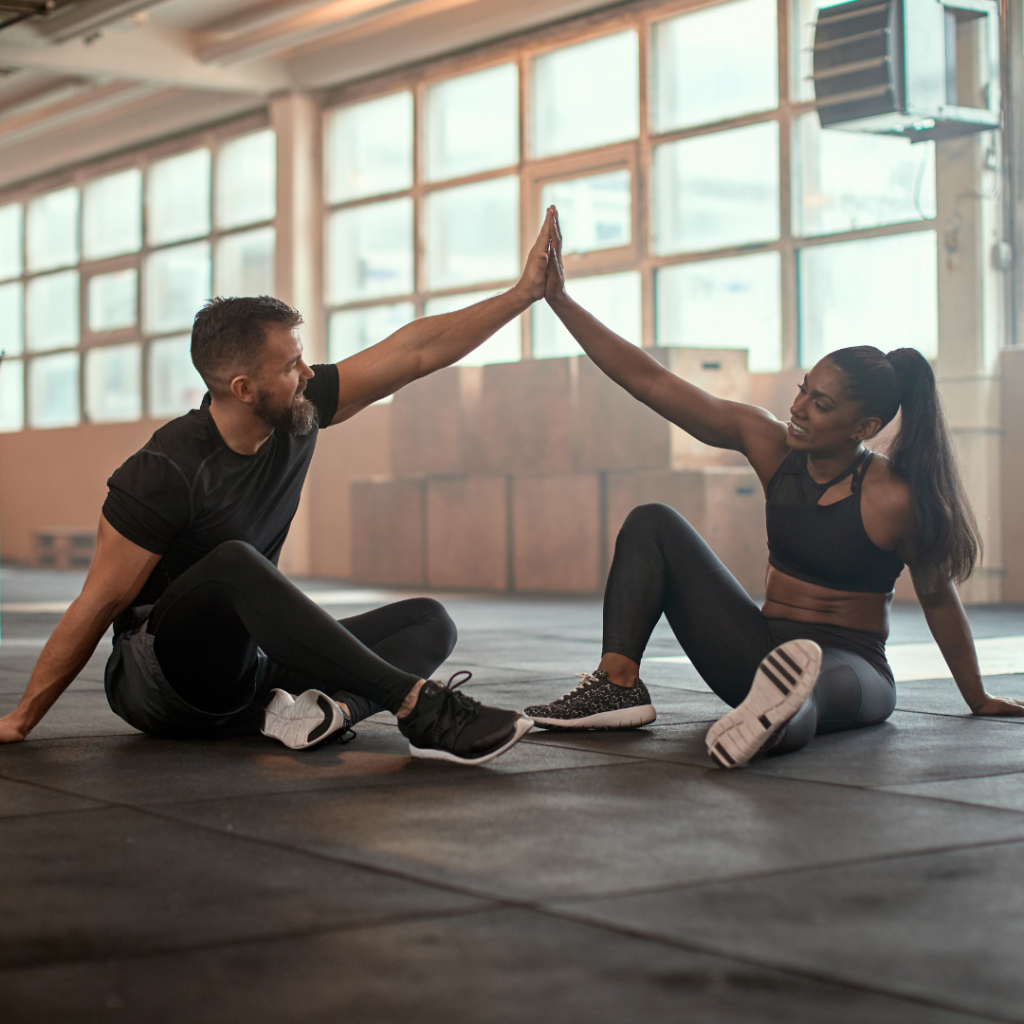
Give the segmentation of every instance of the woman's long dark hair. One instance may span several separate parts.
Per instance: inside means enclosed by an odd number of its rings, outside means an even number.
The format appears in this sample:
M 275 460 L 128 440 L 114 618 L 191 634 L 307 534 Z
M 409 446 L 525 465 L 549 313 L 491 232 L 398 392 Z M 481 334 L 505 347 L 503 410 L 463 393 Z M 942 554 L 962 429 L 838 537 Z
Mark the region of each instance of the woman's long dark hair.
M 981 542 L 977 523 L 961 481 L 932 370 L 927 360 L 915 349 L 902 348 L 883 354 L 878 348 L 864 345 L 840 349 L 827 356 L 842 373 L 844 390 L 849 398 L 861 404 L 865 416 L 880 418 L 884 427 L 902 410 L 900 425 L 888 451 L 892 471 L 909 483 L 916 535 L 915 551 L 916 565 L 962 583 L 971 573 L 981 553 Z

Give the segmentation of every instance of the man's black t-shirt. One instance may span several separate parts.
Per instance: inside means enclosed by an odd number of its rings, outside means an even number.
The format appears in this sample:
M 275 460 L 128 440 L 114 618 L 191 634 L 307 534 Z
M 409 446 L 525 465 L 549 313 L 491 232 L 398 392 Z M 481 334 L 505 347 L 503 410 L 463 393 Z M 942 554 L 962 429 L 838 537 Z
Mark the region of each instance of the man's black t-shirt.
M 198 410 L 193 410 L 158 429 L 147 444 L 117 469 L 108 482 L 108 494 L 102 512 L 108 523 L 128 540 L 162 557 L 132 605 L 152 605 L 174 579 L 226 540 L 241 540 L 249 543 L 276 564 L 297 506 L 320 427 L 329 425 L 337 410 L 340 383 L 336 364 L 312 366 L 315 376 L 308 381 L 304 394 L 318 410 L 317 423 L 306 437 L 298 437 L 277 429 L 254 455 L 240 455 L 225 444 L 209 411 L 209 395 Z

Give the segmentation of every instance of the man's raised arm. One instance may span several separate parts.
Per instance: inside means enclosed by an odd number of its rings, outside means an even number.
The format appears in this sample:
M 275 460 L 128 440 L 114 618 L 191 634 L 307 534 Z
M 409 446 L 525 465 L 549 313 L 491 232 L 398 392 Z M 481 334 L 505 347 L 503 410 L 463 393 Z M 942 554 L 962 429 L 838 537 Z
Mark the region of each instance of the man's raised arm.
M 87 663 L 102 636 L 118 614 L 129 606 L 162 556 L 147 551 L 126 539 L 101 516 L 95 555 L 82 591 L 66 612 L 42 651 L 19 705 L 13 712 L 0 719 L 0 742 L 16 742 L 24 739 Z
M 410 382 L 458 361 L 544 295 L 553 212 L 549 209 L 539 235 L 528 256 L 521 280 L 508 291 L 455 312 L 416 320 L 380 342 L 339 363 L 340 383 L 338 410 L 332 422 L 338 424 L 373 402 L 392 394 Z

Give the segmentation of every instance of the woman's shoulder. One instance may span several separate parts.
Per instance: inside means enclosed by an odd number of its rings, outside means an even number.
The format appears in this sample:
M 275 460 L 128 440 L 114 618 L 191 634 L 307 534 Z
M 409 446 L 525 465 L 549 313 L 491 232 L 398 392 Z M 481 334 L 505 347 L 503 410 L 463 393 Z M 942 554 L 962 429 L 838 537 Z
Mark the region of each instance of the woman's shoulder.
M 883 454 L 875 452 L 865 473 L 862 486 L 863 496 L 862 501 L 869 503 L 875 511 L 887 517 L 894 517 L 911 521 L 912 511 L 912 501 L 910 489 L 907 481 L 895 473 L 892 469 L 890 460 Z

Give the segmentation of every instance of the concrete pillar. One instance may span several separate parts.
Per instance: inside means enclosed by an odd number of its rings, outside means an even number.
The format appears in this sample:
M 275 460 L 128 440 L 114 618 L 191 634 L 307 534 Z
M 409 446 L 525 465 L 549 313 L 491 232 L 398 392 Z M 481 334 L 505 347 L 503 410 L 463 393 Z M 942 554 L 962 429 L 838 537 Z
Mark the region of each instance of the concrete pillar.
M 272 98 L 269 109 L 270 123 L 277 135 L 277 199 L 275 271 L 277 296 L 300 311 L 305 321 L 302 332 L 307 362 L 323 362 L 328 358 L 322 296 L 322 175 L 321 108 L 310 96 L 292 93 Z M 281 569 L 292 575 L 309 575 L 312 569 L 312 539 L 309 491 L 312 479 L 306 488 L 281 557 Z
M 1000 404 L 999 358 L 1006 339 L 1006 276 L 994 263 L 993 250 L 1002 239 L 1000 137 L 997 131 L 937 143 L 938 307 L 939 341 L 936 371 L 965 486 L 979 521 L 985 549 L 983 560 L 972 577 L 960 590 L 967 603 L 990 603 L 1002 600 L 1003 565 L 1000 466 L 1002 427 Z

